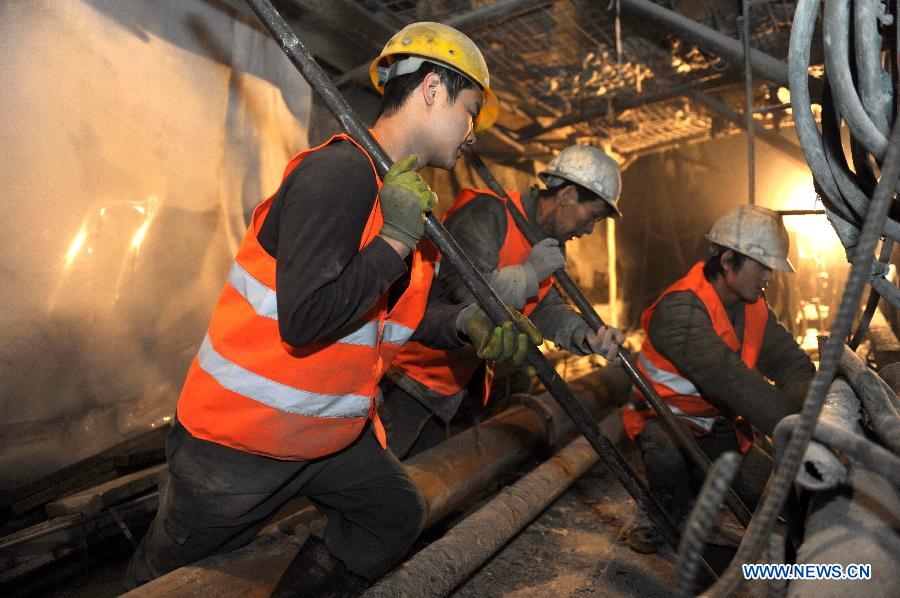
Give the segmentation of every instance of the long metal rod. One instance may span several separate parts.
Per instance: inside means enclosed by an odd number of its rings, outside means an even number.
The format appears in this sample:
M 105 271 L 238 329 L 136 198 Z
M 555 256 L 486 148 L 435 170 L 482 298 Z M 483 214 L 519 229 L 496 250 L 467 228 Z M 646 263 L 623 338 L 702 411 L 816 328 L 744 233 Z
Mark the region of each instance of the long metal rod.
M 664 538 L 673 548 L 677 548 L 679 536 L 676 526 L 660 505 L 607 439 L 599 433 L 596 423 L 580 404 L 555 369 L 537 347 L 530 346 L 527 356 L 528 363 L 534 367 L 539 378 L 624 487 L 655 524 Z M 391 166 L 391 160 L 284 20 L 268 0 L 245 0 L 250 7 L 276 40 L 291 61 L 310 85 L 322 98 L 331 112 L 345 130 L 370 156 L 379 173 L 383 176 Z M 446 261 L 461 275 L 467 287 L 492 321 L 498 325 L 513 321 L 509 311 L 457 243 L 432 213 L 425 219 L 425 232 Z
M 633 363 L 627 352 L 620 347 L 617 354 L 621 362 L 621 366 L 636 386 L 655 410 L 674 441 L 706 476 L 713 464 L 699 446 L 691 433 L 681 424 L 644 375 Z M 467 155 L 471 164 L 491 190 L 503 199 L 517 227 L 532 245 L 537 244 L 541 240 L 526 217 L 512 201 L 506 191 L 481 158 L 474 152 L 470 151 Z M 594 331 L 606 325 L 577 284 L 563 268 L 554 272 L 557 288 L 563 292 L 573 301 L 584 319 Z M 751 513 L 732 488 L 726 502 L 738 520 L 746 527 L 750 521 Z

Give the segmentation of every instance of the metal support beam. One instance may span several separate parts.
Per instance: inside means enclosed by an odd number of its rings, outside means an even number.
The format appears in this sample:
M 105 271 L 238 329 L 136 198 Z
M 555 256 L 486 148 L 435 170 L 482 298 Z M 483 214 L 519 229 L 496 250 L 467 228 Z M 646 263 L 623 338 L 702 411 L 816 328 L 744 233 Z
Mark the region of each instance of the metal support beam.
M 535 124 L 525 127 L 514 133 L 515 137 L 521 142 L 567 126 L 571 126 L 604 116 L 610 112 L 617 113 L 621 111 L 675 98 L 682 96 L 694 90 L 712 89 L 737 82 L 736 77 L 716 75 L 698 82 L 693 82 L 674 86 L 652 93 L 647 93 L 619 96 L 590 108 L 563 117 L 546 126 Z
M 620 0 L 621 9 L 649 21 L 702 48 L 725 58 L 736 66 L 742 64 L 744 57 L 744 50 L 740 41 L 723 34 L 717 30 L 699 23 L 681 14 L 663 7 L 649 0 Z M 754 74 L 784 86 L 788 86 L 788 67 L 787 63 L 753 48 L 750 53 L 750 62 Z M 813 96 L 821 96 L 821 81 L 810 76 L 810 86 L 819 92 Z
M 746 131 L 747 127 L 747 122 L 744 116 L 732 109 L 728 104 L 705 93 L 695 91 L 686 95 L 701 105 L 732 122 Z M 790 158 L 797 161 L 805 166 L 801 148 L 772 131 L 760 127 L 755 129 L 755 135 L 760 139 Z
M 751 66 L 751 33 L 750 26 L 751 0 L 742 0 L 742 14 L 739 20 L 741 26 L 743 53 L 743 64 L 745 80 L 745 92 L 746 98 L 745 107 L 745 129 L 747 133 L 748 149 L 748 198 L 750 206 L 755 204 L 755 151 L 754 144 L 755 130 L 754 113 L 753 74 Z

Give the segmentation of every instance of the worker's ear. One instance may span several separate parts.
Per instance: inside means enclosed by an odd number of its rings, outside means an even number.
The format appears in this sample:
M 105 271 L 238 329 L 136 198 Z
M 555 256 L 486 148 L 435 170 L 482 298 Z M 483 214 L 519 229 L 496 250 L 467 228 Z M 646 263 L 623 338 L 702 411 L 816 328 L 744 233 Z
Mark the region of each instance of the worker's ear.
M 424 79 L 421 85 L 421 93 L 423 94 L 423 98 L 427 106 L 433 106 L 436 101 L 436 96 L 439 88 L 442 83 L 439 76 L 435 73 L 431 71 Z
M 734 259 L 735 256 L 733 251 L 730 249 L 726 249 L 720 256 L 720 263 L 724 271 L 728 273 L 733 271 Z
M 564 206 L 577 203 L 578 195 L 577 190 L 573 184 L 566 184 L 557 193 L 557 200 L 559 204 Z

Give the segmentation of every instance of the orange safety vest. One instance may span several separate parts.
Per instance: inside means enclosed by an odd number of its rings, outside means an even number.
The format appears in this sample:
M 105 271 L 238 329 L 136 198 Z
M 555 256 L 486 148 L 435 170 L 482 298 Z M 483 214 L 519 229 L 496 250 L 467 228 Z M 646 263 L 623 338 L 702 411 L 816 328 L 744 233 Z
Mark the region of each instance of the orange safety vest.
M 674 364 L 657 352 L 649 338 L 649 329 L 652 316 L 659 302 L 668 294 L 677 291 L 691 291 L 701 299 L 711 320 L 714 330 L 732 351 L 740 353 L 741 359 L 749 369 L 754 369 L 761 350 L 768 317 L 768 309 L 764 299 L 745 305 L 745 316 L 743 342 L 739 340 L 719 297 L 714 288 L 706 279 L 703 273 L 703 263 L 699 262 L 693 266 L 687 275 L 667 288 L 655 303 L 643 312 L 640 324 L 647 335 L 638 358 L 638 366 L 659 395 L 669 406 L 674 414 L 687 424 L 696 436 L 702 436 L 711 432 L 716 418 L 723 416 L 718 410 L 703 399 L 699 391 L 689 379 L 682 375 Z M 642 394 L 634 388 L 631 403 L 623 409 L 622 418 L 626 432 L 632 440 L 640 435 L 649 419 L 656 416 L 656 411 L 645 402 Z M 748 423 L 737 417 L 735 423 L 741 451 L 746 453 L 752 443 L 752 431 Z
M 433 349 L 412 341 L 403 350 L 392 365 L 395 370 L 433 390 L 445 396 L 452 396 L 466 388 L 482 361 L 469 349 L 443 350 Z M 507 223 L 507 233 L 499 253 L 497 268 L 525 263 L 533 247 L 516 225 L 510 213 L 506 209 Z M 490 191 L 465 188 L 458 192 L 454 205 L 443 215 L 445 221 L 456 212 L 478 196 L 486 195 L 504 203 L 504 198 Z M 538 296 L 528 298 L 522 312 L 527 316 L 531 314 L 553 285 L 553 276 L 540 282 Z M 482 399 L 486 404 L 493 374 L 489 365 L 486 369 Z M 524 213 L 519 192 L 508 192 L 509 196 L 515 206 Z
M 377 382 L 423 318 L 435 266 L 413 251 L 409 286 L 389 312 L 386 292 L 360 320 L 324 339 L 303 347 L 293 347 L 280 340 L 277 317 L 276 260 L 264 250 L 256 238 L 274 199 L 274 195 L 255 208 L 251 222 L 239 248 L 201 347 L 189 370 L 177 407 L 178 419 L 193 436 L 243 451 L 284 460 L 309 460 L 335 453 L 351 444 L 357 438 L 370 418 L 381 445 L 386 448 L 385 434 L 376 410 Z M 358 246 L 361 250 L 379 234 L 383 220 L 377 195 Z M 285 178 L 306 156 L 341 138 L 364 150 L 343 133 L 310 150 L 298 154 L 286 165 Z M 369 158 L 379 190 L 382 182 Z

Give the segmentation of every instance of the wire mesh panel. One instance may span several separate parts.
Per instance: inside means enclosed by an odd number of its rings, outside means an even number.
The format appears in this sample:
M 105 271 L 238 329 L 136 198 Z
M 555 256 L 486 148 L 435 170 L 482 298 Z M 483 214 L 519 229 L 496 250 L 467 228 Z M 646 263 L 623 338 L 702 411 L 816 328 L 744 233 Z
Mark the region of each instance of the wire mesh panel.
M 583 137 L 595 138 L 623 155 L 695 137 L 711 127 L 712 117 L 680 98 L 666 98 L 655 104 L 642 105 L 633 98 L 654 95 L 676 86 L 682 87 L 737 67 L 680 39 L 674 32 L 666 32 L 623 14 L 617 36 L 615 0 L 548 0 L 544 3 L 529 3 L 524 11 L 511 11 L 507 17 L 465 31 L 482 50 L 490 68 L 494 88 L 507 107 L 531 119 L 530 135 L 555 132 L 547 142 L 552 145 Z M 364 5 L 387 13 L 402 23 L 425 20 L 448 22 L 497 3 L 493 0 L 365 0 Z M 780 58 L 786 56 L 793 2 L 779 0 L 754 5 L 751 14 L 752 46 Z M 660 2 L 664 6 L 736 38 L 740 3 L 726 0 L 672 0 Z M 515 138 L 523 120 L 516 118 L 514 127 L 502 119 L 497 123 Z M 615 109 L 620 98 L 628 98 L 628 109 Z M 551 126 L 557 120 L 565 121 L 567 128 Z

